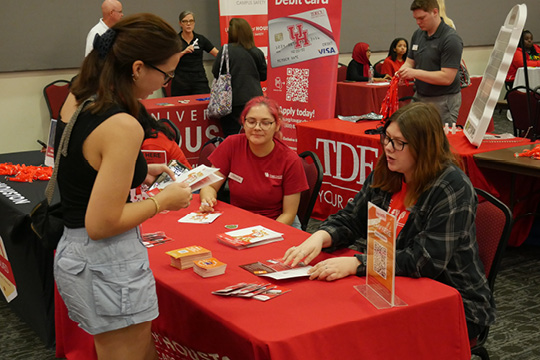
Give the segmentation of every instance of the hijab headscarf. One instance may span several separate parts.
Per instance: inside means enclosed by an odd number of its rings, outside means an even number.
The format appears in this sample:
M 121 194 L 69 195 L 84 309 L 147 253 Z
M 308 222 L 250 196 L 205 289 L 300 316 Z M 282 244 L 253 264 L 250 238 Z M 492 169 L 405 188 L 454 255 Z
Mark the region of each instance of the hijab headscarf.
M 370 63 L 366 53 L 369 47 L 368 43 L 360 42 L 355 45 L 353 50 L 352 57 L 358 63 L 363 65 L 363 76 L 368 78 L 369 74 L 369 69 Z

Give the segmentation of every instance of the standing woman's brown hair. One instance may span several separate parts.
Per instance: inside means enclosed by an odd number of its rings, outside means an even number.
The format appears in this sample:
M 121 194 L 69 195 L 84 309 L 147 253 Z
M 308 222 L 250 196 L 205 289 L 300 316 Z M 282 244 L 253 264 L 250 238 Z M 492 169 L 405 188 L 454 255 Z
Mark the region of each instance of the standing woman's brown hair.
M 252 29 L 249 23 L 245 19 L 241 18 L 232 18 L 229 23 L 228 40 L 229 44 L 233 43 L 237 43 L 247 50 L 248 50 L 256 46 L 255 45 L 254 38 Z
M 173 28 L 161 18 L 152 14 L 137 14 L 122 19 L 100 38 L 96 38 L 93 51 L 85 58 L 79 75 L 72 86 L 71 91 L 76 97 L 79 102 L 95 94 L 99 95 L 96 101 L 92 106 L 92 111 L 97 113 L 107 109 L 113 103 L 122 104 L 132 116 L 138 117 L 140 105 L 133 92 L 133 76 L 132 65 L 135 61 L 139 60 L 150 66 L 158 66 L 162 64 L 173 55 L 182 51 L 180 39 Z M 111 46 L 108 42 L 112 42 Z

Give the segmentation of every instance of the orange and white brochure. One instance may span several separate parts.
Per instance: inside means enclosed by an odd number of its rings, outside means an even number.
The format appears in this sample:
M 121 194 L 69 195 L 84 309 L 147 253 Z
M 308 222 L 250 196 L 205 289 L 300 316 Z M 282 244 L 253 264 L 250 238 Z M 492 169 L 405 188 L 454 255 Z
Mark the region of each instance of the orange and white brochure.
M 2 237 L 0 237 L 0 287 L 5 298 L 6 298 L 7 302 L 11 302 L 18 295 L 14 277 L 12 270 L 3 241 Z
M 365 287 L 361 285 L 354 287 L 360 292 L 377 308 L 383 308 L 392 307 L 398 305 L 406 305 L 399 299 L 396 303 L 395 288 L 395 262 L 396 230 L 397 224 L 396 217 L 372 203 L 368 202 L 368 209 L 367 258 L 366 281 Z

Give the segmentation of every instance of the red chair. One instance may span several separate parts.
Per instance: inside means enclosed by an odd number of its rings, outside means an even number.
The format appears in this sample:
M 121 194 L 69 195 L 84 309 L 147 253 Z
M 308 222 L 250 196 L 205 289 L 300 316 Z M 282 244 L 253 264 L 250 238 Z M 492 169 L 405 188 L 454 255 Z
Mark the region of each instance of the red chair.
M 299 155 L 301 157 L 309 188 L 301 193 L 301 198 L 297 213 L 301 226 L 302 230 L 306 231 L 308 223 L 310 219 L 313 208 L 317 199 L 318 195 L 323 179 L 323 169 L 320 161 L 317 155 L 313 152 L 309 151 L 305 151 Z
M 60 111 L 69 93 L 70 85 L 70 81 L 64 80 L 57 80 L 49 84 L 44 87 L 43 93 L 47 104 L 51 119 L 55 119 L 58 120 L 59 118 Z
M 512 115 L 514 131 L 514 136 L 527 137 L 536 140 L 539 136 L 539 128 L 538 123 L 540 120 L 540 92 L 539 88 L 532 90 L 529 87 L 529 91 L 525 86 L 518 86 L 508 91 L 505 98 L 506 98 L 509 109 Z M 527 95 L 529 98 L 529 103 L 527 100 Z
M 381 59 L 373 65 L 373 67 L 375 71 L 375 73 L 381 74 L 382 67 L 384 60 L 385 59 Z
M 492 195 L 480 189 L 475 189 L 479 199 L 476 215 L 476 237 L 479 250 L 479 256 L 484 266 L 490 289 L 493 293 L 495 281 L 500 265 L 510 234 L 512 225 L 512 214 L 509 208 L 503 203 Z M 489 332 L 489 327 L 486 327 L 477 338 L 471 342 L 471 353 L 478 356 L 484 360 L 489 360 L 489 355 L 484 346 Z
M 337 81 L 339 82 L 344 81 L 346 80 L 347 70 L 347 65 L 340 63 L 338 63 Z

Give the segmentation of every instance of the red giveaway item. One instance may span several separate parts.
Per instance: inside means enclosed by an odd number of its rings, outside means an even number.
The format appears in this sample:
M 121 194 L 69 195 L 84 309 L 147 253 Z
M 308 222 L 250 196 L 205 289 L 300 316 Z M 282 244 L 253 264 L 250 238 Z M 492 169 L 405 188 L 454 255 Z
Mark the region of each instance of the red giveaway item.
M 381 105 L 380 113 L 383 117 L 384 121 L 385 120 L 390 117 L 395 112 L 396 112 L 399 107 L 398 94 L 398 87 L 400 79 L 396 75 L 391 80 L 389 88 Z M 407 86 L 410 85 L 406 81 Z

